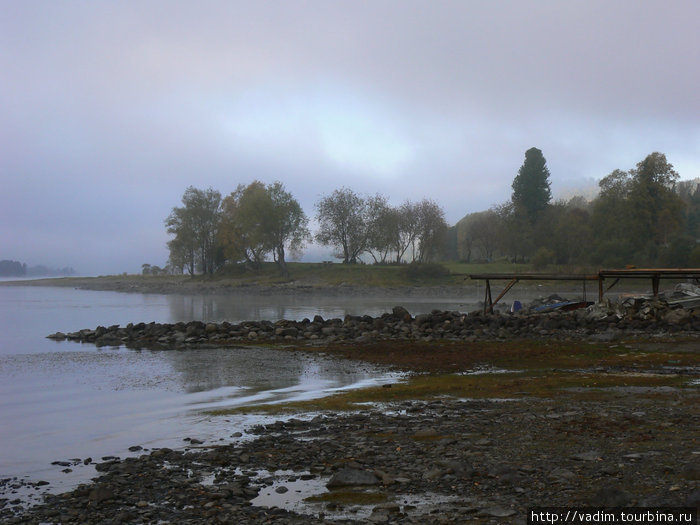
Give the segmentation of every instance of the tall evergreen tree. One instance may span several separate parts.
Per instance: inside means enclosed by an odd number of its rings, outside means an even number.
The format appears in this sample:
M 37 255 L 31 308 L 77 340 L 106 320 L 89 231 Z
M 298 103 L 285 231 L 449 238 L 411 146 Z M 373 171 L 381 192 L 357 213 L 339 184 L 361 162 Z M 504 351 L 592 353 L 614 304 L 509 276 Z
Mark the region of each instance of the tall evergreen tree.
M 540 213 L 548 206 L 552 197 L 549 178 L 550 173 L 546 165 L 546 161 L 541 150 L 533 147 L 526 151 L 525 160 L 512 184 L 512 201 L 516 209 L 526 212 L 530 222 L 534 223 Z

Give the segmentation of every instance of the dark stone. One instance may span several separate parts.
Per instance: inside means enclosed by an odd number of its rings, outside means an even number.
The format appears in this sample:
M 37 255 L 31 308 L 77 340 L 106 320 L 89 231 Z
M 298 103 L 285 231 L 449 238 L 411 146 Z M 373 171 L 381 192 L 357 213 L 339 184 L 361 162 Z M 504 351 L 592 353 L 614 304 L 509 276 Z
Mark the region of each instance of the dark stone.
M 412 319 L 411 315 L 406 308 L 405 308 L 401 306 L 395 306 L 392 310 L 393 315 L 401 320 L 405 321 L 409 321 Z
M 89 495 L 88 499 L 93 502 L 98 503 L 109 500 L 114 499 L 115 496 L 113 491 L 109 488 L 103 485 L 96 485 L 92 490 Z
M 625 507 L 631 500 L 631 496 L 617 486 L 604 486 L 597 492 L 593 502 L 594 505 L 606 507 Z
M 683 466 L 681 472 L 682 477 L 688 480 L 700 481 L 700 464 L 694 464 L 690 463 Z
M 365 470 L 345 467 L 334 474 L 326 485 L 329 488 L 334 488 L 350 486 L 360 486 L 375 485 L 379 484 L 379 479 L 372 473 Z
M 685 504 L 690 507 L 696 507 L 700 512 L 700 487 L 694 490 L 687 496 Z

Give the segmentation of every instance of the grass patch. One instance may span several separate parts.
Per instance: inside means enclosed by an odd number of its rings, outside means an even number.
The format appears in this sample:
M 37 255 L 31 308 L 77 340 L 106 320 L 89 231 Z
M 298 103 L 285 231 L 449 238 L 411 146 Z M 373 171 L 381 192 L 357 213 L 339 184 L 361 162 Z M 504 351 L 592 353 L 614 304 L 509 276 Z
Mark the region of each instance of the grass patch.
M 408 286 L 433 286 L 444 285 L 462 286 L 475 283 L 468 279 L 467 275 L 478 273 L 524 273 L 533 271 L 531 264 L 517 264 L 500 261 L 491 263 L 463 263 L 451 262 L 424 264 L 343 264 L 338 262 L 326 263 L 308 263 L 288 262 L 289 278 L 282 277 L 276 264 L 272 262 L 264 262 L 259 269 L 253 270 L 242 265 L 229 265 L 221 269 L 213 276 L 197 275 L 193 277 L 186 275 L 143 276 L 136 274 L 108 276 L 100 276 L 101 279 L 123 280 L 127 278 L 131 281 L 154 281 L 167 282 L 175 280 L 187 280 L 235 286 L 240 285 L 272 285 L 292 282 L 320 286 L 332 286 L 347 285 L 385 287 Z M 518 286 L 527 288 L 541 283 L 522 282 Z
M 314 286 L 332 286 L 347 285 L 384 287 L 428 285 L 452 285 L 462 283 L 463 279 L 457 281 L 446 268 L 437 272 L 433 267 L 424 269 L 420 266 L 413 266 L 411 271 L 407 271 L 408 267 L 413 265 L 385 265 L 304 263 L 288 263 L 289 279 L 283 279 L 274 263 L 264 263 L 259 270 L 243 272 L 225 268 L 214 278 L 236 281 L 241 284 L 247 283 L 265 285 L 292 282 Z

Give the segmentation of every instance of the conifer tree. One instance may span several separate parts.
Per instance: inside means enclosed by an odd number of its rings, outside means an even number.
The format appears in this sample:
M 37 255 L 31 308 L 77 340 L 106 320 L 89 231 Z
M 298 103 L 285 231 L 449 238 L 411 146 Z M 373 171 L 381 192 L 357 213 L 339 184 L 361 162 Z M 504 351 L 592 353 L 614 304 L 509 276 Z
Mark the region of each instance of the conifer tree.
M 549 179 L 550 174 L 541 150 L 533 147 L 526 151 L 525 160 L 512 184 L 512 202 L 516 209 L 526 212 L 530 222 L 534 223 L 538 216 L 548 205 L 552 198 Z

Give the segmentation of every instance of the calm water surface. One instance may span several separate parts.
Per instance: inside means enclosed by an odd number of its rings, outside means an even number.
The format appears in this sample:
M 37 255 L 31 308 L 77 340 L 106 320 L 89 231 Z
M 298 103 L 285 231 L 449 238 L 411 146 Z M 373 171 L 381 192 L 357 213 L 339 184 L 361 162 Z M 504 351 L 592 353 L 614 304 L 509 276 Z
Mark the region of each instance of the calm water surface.
M 312 318 L 316 313 L 326 318 L 365 314 L 378 316 L 400 303 L 415 315 L 436 309 L 466 309 L 464 304 L 444 302 L 331 298 L 192 296 L 127 294 L 44 287 L 0 287 L 0 478 L 14 476 L 32 480 L 50 480 L 53 490 L 63 490 L 95 474 L 91 467 L 73 467 L 73 472 L 65 473 L 52 461 L 112 455 L 127 456 L 129 446 L 180 448 L 184 437 L 193 437 L 209 442 L 227 438 L 261 420 L 252 416 L 208 416 L 203 409 L 319 397 L 337 390 L 395 381 L 398 376 L 385 369 L 322 356 L 283 352 L 262 348 L 213 349 L 182 351 L 138 351 L 50 341 L 44 336 L 57 331 L 67 332 L 99 326 L 145 322 L 278 320 Z

